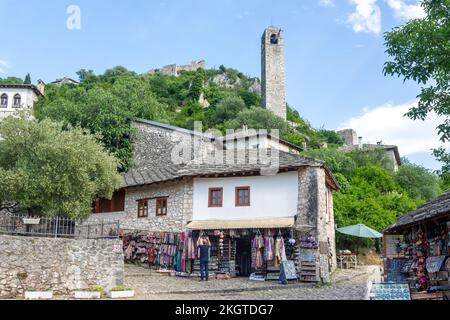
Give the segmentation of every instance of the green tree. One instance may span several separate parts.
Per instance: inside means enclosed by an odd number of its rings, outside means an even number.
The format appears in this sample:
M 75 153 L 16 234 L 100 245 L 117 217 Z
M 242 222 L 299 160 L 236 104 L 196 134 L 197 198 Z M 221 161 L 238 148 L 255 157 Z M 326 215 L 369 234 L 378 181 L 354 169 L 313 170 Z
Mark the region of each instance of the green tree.
M 31 77 L 29 73 L 27 73 L 27 76 L 26 74 L 25 79 L 23 83 L 26 84 L 31 84 Z
M 374 148 L 365 147 L 361 149 L 355 149 L 347 154 L 351 157 L 358 167 L 369 165 L 379 165 L 392 173 L 394 172 L 394 165 L 392 161 L 388 156 L 385 151 L 384 147 L 380 147 Z
M 240 112 L 246 109 L 246 105 L 242 98 L 235 96 L 230 96 L 225 98 L 217 104 L 214 117 L 215 123 L 221 123 L 225 121 L 230 119 L 234 119 Z
M 411 108 L 407 115 L 412 119 L 425 120 L 430 113 L 435 113 L 443 118 L 443 122 L 437 127 L 438 133 L 442 142 L 450 141 L 450 61 L 449 57 L 450 47 L 450 0 L 423 0 L 421 4 L 425 11 L 426 15 L 423 19 L 414 19 L 399 27 L 394 28 L 391 32 L 385 33 L 386 52 L 394 59 L 385 63 L 384 68 L 384 74 L 403 76 L 404 81 L 409 80 L 425 85 L 418 96 L 419 100 L 418 106 Z M 439 158 L 444 161 L 443 166 L 449 166 L 447 155 Z M 434 154 L 438 156 L 442 155 L 442 149 Z
M 53 216 L 60 215 L 75 218 L 86 218 L 91 211 L 93 201 L 98 197 L 111 198 L 113 191 L 120 185 L 121 177 L 117 172 L 118 160 L 106 152 L 103 146 L 98 143 L 95 137 L 80 129 L 72 128 L 63 129 L 63 124 L 47 120 L 40 121 L 30 120 L 23 116 L 19 118 L 8 117 L 0 123 L 0 134 L 3 138 L 0 143 L 0 205 L 14 203 L 22 209 L 26 209 L 35 214 L 46 216 Z
M 442 147 L 439 148 L 434 150 L 433 153 L 437 160 L 442 163 L 442 167 L 440 171 L 439 169 L 437 172 L 441 179 L 441 189 L 446 190 L 450 189 L 450 153 L 446 152 L 446 150 Z
M 149 74 L 139 75 L 121 66 L 106 70 L 104 74 L 97 75 L 91 70 L 82 69 L 77 72 L 81 83 L 76 86 L 63 86 L 47 85 L 46 94 L 34 105 L 35 116 L 39 119 L 48 118 L 63 122 L 67 125 L 78 126 L 88 129 L 91 133 L 100 134 L 105 147 L 121 160 L 121 170 L 126 172 L 133 164 L 133 148 L 132 141 L 135 131 L 130 124 L 132 117 L 145 118 L 189 129 L 193 128 L 194 121 L 202 121 L 205 129 L 214 128 L 224 131 L 228 128 L 241 128 L 243 124 L 256 129 L 280 129 L 280 137 L 300 147 L 306 141 L 308 148 L 318 148 L 330 138 L 320 134 L 294 110 L 288 107 L 288 117 L 294 124 L 289 123 L 260 107 L 260 96 L 247 90 L 254 80 L 234 69 L 224 67 L 220 70 L 212 70 L 182 71 L 177 78 L 160 74 Z M 236 80 L 235 85 L 223 87 L 211 79 L 221 72 L 226 72 L 229 77 Z M 210 108 L 202 108 L 198 103 L 198 98 L 202 92 L 210 104 Z
M 203 91 L 204 84 L 206 75 L 205 76 L 205 72 L 203 69 L 199 69 L 196 73 L 189 91 L 189 96 L 192 100 L 196 102 L 199 100 L 200 96 Z
M 289 130 L 287 123 L 281 118 L 275 115 L 270 111 L 266 109 L 259 107 L 251 107 L 251 108 L 242 110 L 236 115 L 235 119 L 231 120 L 226 124 L 228 128 L 235 129 L 240 129 L 243 125 L 247 125 L 250 129 L 268 129 L 266 130 L 278 129 L 281 137 L 286 135 Z
M 239 97 L 244 101 L 246 106 L 248 107 L 255 106 L 259 106 L 260 104 L 260 96 L 255 93 L 249 91 L 245 89 L 241 89 L 238 93 Z
M 337 150 L 338 149 L 325 148 L 327 149 L 310 149 L 302 153 L 305 155 L 324 161 L 333 173 L 339 173 L 349 178 L 352 176 L 357 167 L 356 163 L 350 155 Z
M 427 201 L 437 197 L 441 193 L 440 186 L 440 181 L 437 175 L 423 167 L 409 162 L 406 158 L 402 158 L 402 164 L 395 176 L 396 182 L 405 190 L 406 190 L 411 197 L 420 199 Z
M 133 152 L 132 139 L 135 132 L 129 123 L 134 114 L 121 99 L 112 93 L 112 90 L 99 87 L 95 87 L 88 89 L 82 85 L 73 88 L 59 89 L 64 87 L 49 86 L 46 91 L 46 96 L 38 101 L 34 110 L 35 114 L 38 119 L 42 119 L 49 118 L 58 121 L 64 122 L 66 126 L 80 126 L 83 128 L 88 129 L 91 133 L 100 135 L 102 143 L 106 146 L 108 150 L 121 160 L 121 170 L 125 170 L 132 165 L 132 158 Z
M 143 78 L 136 76 L 122 68 L 115 68 L 98 77 L 90 72 L 82 70 L 78 73 L 82 79 L 80 85 L 71 87 L 67 86 L 47 86 L 46 95 L 39 100 L 35 107 L 35 114 L 38 119 L 48 118 L 59 121 L 63 121 L 66 125 L 80 126 L 95 134 L 100 134 L 101 140 L 109 151 L 121 160 L 121 170 L 126 171 L 132 164 L 133 148 L 132 141 L 135 131 L 130 124 L 132 118 L 136 117 L 168 122 L 168 117 L 166 112 L 167 106 L 160 103 L 153 93 L 151 84 Z
M 14 77 L 9 77 L 5 78 L 0 78 L 0 84 L 23 84 L 24 82 L 24 80 L 20 78 Z
M 104 81 L 109 82 L 113 82 L 117 79 L 123 77 L 127 77 L 127 76 L 131 77 L 136 76 L 136 72 L 130 71 L 124 67 L 122 66 L 117 66 L 110 69 L 107 69 L 103 75 L 101 77 Z
M 334 131 L 332 130 L 320 129 L 318 132 L 318 133 L 324 141 L 331 145 L 337 146 L 341 146 L 344 144 L 344 140 Z
M 424 202 L 419 200 L 409 197 L 407 193 L 396 185 L 395 181 L 390 172 L 380 166 L 369 165 L 361 167 L 356 170 L 352 178 L 346 181 L 340 177 L 339 182 L 344 181 L 345 188 L 334 195 L 335 221 L 338 227 L 362 223 L 376 230 L 381 231 L 389 225 L 395 222 L 398 217 L 414 209 Z M 353 238 L 337 235 L 337 245 L 341 248 L 353 248 L 363 243 L 357 241 Z M 366 241 L 365 245 L 372 245 L 374 241 Z

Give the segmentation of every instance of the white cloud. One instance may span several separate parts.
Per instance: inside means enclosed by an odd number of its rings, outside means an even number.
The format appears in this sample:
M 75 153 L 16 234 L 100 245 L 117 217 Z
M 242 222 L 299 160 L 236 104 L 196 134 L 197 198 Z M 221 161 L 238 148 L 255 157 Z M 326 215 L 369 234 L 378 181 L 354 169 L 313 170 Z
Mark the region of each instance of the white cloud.
M 338 129 L 350 128 L 354 129 L 360 137 L 361 135 L 365 143 L 374 143 L 381 141 L 386 144 L 398 145 L 401 154 L 406 156 L 423 152 L 430 153 L 430 149 L 438 147 L 442 145 L 437 134 L 436 127 L 444 120 L 435 114 L 430 114 L 425 121 L 413 120 L 404 116 L 412 106 L 417 106 L 417 101 L 398 105 L 394 105 L 389 102 L 383 105 L 368 109 L 365 109 L 363 115 L 349 119 L 340 125 Z
M 10 68 L 10 65 L 5 61 L 0 59 L 0 74 L 3 73 L 5 73 L 5 69 L 8 68 Z
M 320 6 L 327 7 L 335 7 L 335 0 L 320 0 L 319 3 Z
M 394 11 L 396 17 L 403 20 L 408 20 L 425 17 L 425 13 L 423 9 L 420 4 L 420 1 L 414 0 L 414 4 L 407 4 L 405 0 L 385 0 L 390 8 Z
M 349 0 L 352 4 L 356 5 L 355 11 L 347 17 L 346 23 L 350 24 L 355 32 L 364 32 L 378 34 L 381 32 L 381 12 L 380 7 L 376 4 L 377 0 Z

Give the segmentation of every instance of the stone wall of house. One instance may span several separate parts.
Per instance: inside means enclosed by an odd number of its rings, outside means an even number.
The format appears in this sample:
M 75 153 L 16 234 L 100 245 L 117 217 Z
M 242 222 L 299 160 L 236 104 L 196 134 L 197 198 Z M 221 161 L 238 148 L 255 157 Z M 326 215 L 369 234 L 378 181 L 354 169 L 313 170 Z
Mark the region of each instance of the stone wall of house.
M 124 264 L 122 248 L 122 242 L 118 239 L 102 239 L 98 240 L 78 239 L 64 239 L 12 236 L 0 235 L 0 297 L 13 297 L 22 294 L 26 289 L 45 290 L 51 289 L 57 294 L 66 294 L 75 289 L 84 289 L 94 285 L 101 285 L 107 289 L 122 284 L 124 275 Z
M 192 200 L 193 196 L 192 183 L 192 179 L 186 178 L 170 182 L 165 182 L 157 184 L 130 188 L 126 189 L 125 202 L 125 212 L 108 213 L 91 215 L 88 221 L 92 222 L 104 220 L 120 220 L 120 228 L 126 231 L 136 230 L 137 231 L 154 231 L 181 232 L 186 224 L 192 219 Z M 167 216 L 156 216 L 156 197 L 168 197 Z M 148 199 L 148 217 L 138 218 L 138 200 Z
M 194 153 L 199 156 L 204 148 L 211 150 L 216 146 L 207 139 L 203 139 L 199 136 L 195 136 L 181 129 L 176 131 L 170 128 L 166 128 L 142 122 L 136 121 L 133 124 L 137 131 L 136 137 L 134 139 L 134 151 L 135 167 L 144 170 L 157 167 L 169 166 L 181 163 L 172 162 L 172 153 L 176 154 L 180 161 L 185 155 L 187 160 L 193 159 Z M 185 151 L 191 154 L 184 154 Z
M 170 166 L 171 153 L 174 145 L 182 139 L 173 142 L 173 131 L 168 129 L 162 128 L 139 122 L 133 122 L 133 126 L 138 130 L 134 142 L 134 152 L 135 166 L 141 169 L 149 169 L 153 167 L 163 166 L 169 164 Z
M 321 276 L 324 282 L 330 281 L 330 274 L 336 267 L 335 229 L 334 228 L 334 216 L 332 194 L 326 185 L 325 178 L 325 170 L 320 167 L 305 167 L 298 170 L 299 175 L 298 194 L 298 207 L 296 225 L 300 237 L 307 232 L 311 233 L 316 238 L 319 243 L 319 247 L 314 255 L 314 259 L 319 263 L 321 271 Z M 305 259 L 312 256 L 311 250 L 304 252 L 300 249 L 298 256 L 300 260 Z M 327 199 L 327 194 L 329 192 Z
M 317 226 L 317 220 L 319 209 L 319 200 L 318 195 L 320 179 L 319 178 L 319 173 L 322 169 L 318 167 L 301 167 L 298 171 L 298 203 L 297 218 L 296 222 L 297 226 L 310 226 L 314 227 Z
M 326 231 L 327 237 L 329 240 L 329 252 L 331 255 L 331 269 L 332 271 L 336 270 L 337 266 L 337 256 L 336 247 L 335 224 L 334 209 L 333 192 L 330 188 L 329 190 L 330 198 L 329 204 L 330 216 L 330 220 L 327 224 L 326 227 Z

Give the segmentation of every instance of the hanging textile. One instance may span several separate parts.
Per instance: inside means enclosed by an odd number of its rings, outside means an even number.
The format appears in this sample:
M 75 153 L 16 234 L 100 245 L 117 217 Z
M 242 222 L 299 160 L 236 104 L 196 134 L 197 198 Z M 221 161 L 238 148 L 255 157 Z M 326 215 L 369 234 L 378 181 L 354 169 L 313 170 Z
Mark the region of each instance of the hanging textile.
M 133 251 L 133 247 L 130 243 L 124 253 L 125 256 L 127 260 L 131 259 Z
M 275 259 L 274 263 L 275 267 L 276 267 L 280 266 L 282 261 L 286 261 L 287 259 L 285 251 L 284 241 L 282 237 L 277 237 L 275 241 Z
M 261 269 L 264 264 L 264 238 L 260 235 L 256 235 L 253 241 L 252 250 L 252 267 L 255 269 Z M 254 259 L 254 264 L 253 262 Z
M 155 265 L 155 248 L 153 245 L 151 248 L 150 246 L 149 253 L 149 265 L 151 266 Z
M 189 260 L 194 260 L 196 257 L 195 249 L 194 240 L 192 237 L 188 237 L 187 240 L 187 257 L 185 257 Z
M 266 237 L 264 243 L 265 241 L 265 249 L 264 247 L 265 257 L 266 261 L 272 261 L 274 258 L 274 251 L 273 245 L 274 247 L 274 241 L 273 237 L 269 237 Z
M 256 238 L 253 238 L 251 242 L 251 265 L 252 269 L 256 269 L 256 248 L 255 241 L 256 243 Z

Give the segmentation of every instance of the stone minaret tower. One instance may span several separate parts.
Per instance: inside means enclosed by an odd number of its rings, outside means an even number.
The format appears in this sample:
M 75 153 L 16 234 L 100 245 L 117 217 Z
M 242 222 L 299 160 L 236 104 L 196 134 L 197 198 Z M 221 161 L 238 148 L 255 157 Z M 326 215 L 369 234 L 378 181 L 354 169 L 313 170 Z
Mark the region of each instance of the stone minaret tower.
M 273 26 L 269 26 L 264 32 L 262 38 L 262 52 L 261 56 L 262 64 L 262 74 L 261 78 L 262 82 L 262 100 L 261 98 L 262 107 L 266 108 L 271 111 L 276 115 L 286 120 L 286 108 L 285 83 L 284 44 L 282 34 L 282 30 Z

